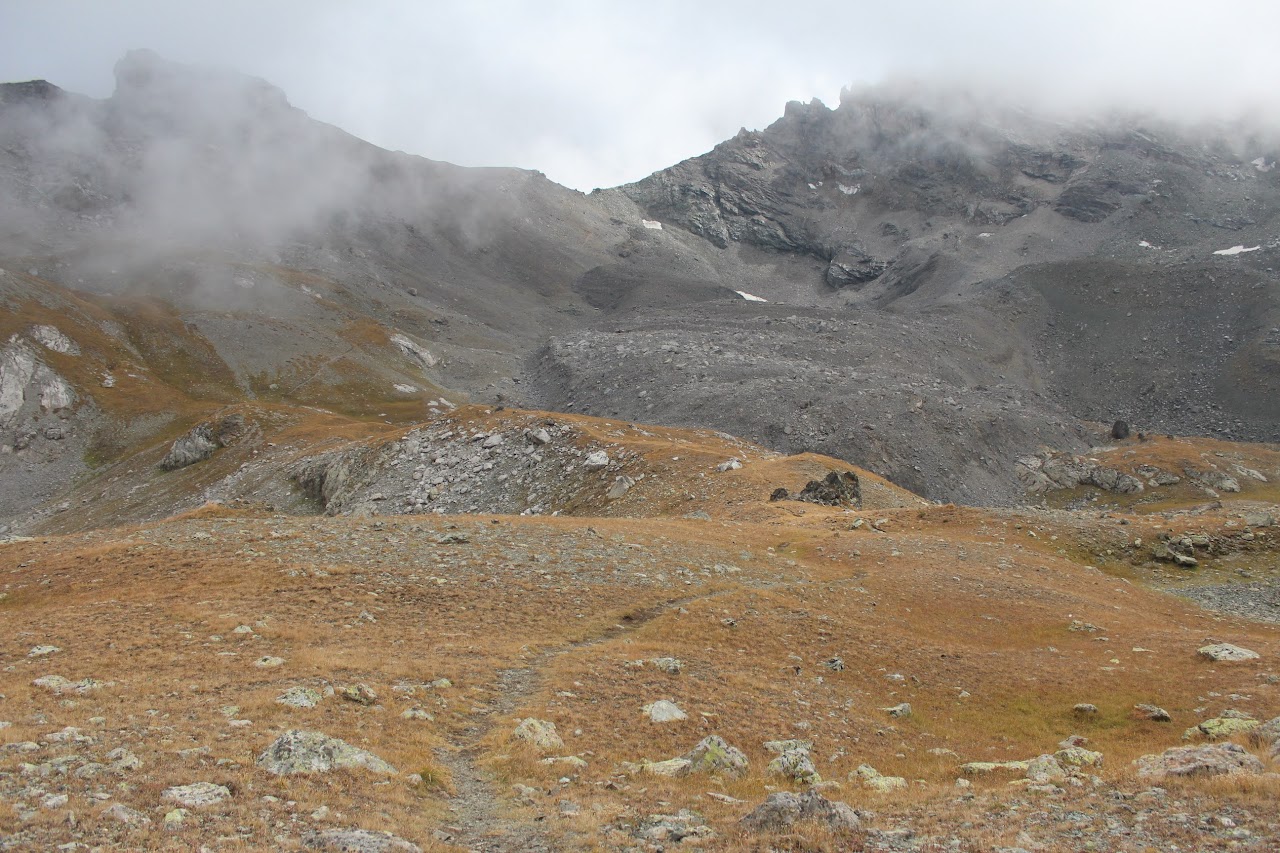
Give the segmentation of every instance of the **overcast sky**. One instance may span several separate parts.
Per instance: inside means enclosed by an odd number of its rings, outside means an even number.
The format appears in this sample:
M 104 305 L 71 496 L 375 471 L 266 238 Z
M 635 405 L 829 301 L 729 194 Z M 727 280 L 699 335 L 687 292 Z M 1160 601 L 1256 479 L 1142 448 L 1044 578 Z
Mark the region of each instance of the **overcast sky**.
M 148 47 L 173 60 L 231 68 L 264 78 L 284 89 L 295 106 L 379 145 L 465 165 L 500 165 L 539 169 L 556 181 L 583 190 L 629 182 L 709 148 L 743 128 L 763 128 L 779 116 L 786 100 L 820 98 L 834 107 L 842 86 L 874 83 L 890 77 L 961 79 L 1061 106 L 1144 106 L 1188 116 L 1243 110 L 1275 110 L 1280 101 L 1280 0 L 1159 0 L 872 0 L 761 2 L 754 0 L 471 2 L 272 0 L 0 0 L 0 81 L 44 78 L 73 91 L 104 98 L 113 90 L 112 65 L 129 48 Z

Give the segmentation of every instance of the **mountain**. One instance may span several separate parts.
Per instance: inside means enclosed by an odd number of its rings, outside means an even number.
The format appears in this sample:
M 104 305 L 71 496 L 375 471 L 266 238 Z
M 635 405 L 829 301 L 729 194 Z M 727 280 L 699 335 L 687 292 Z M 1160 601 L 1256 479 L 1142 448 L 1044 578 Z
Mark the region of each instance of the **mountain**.
M 40 81 L 0 85 L 0 699 L 0 850 L 242 849 L 412 851 L 860 850 L 885 852 L 1276 850 L 1280 734 L 1278 348 L 1276 142 L 1249 126 L 1176 126 L 1122 116 L 1064 122 L 934 89 L 849 91 L 838 107 L 792 103 L 778 122 L 631 185 L 582 195 L 525 170 L 462 168 L 372 146 L 304 115 L 269 83 L 223 71 L 185 67 L 140 50 L 118 63 L 115 94 L 99 102 Z
M 787 452 L 814 451 L 847 458 L 933 499 L 1002 504 L 1026 499 L 1014 461 L 1042 447 L 1080 453 L 1118 418 L 1145 432 L 1275 441 L 1280 420 L 1276 263 L 1280 143 L 1246 127 L 1183 127 L 1115 118 L 1069 124 L 930 90 L 846 92 L 838 108 L 792 102 L 780 120 L 631 185 L 584 196 L 524 170 L 463 168 L 379 149 L 307 117 L 270 84 L 234 73 L 185 67 L 137 50 L 117 64 L 115 94 L 97 102 L 37 80 L 0 89 L 0 258 L 5 315 L 0 397 L 5 488 L 0 513 L 17 521 L 90 470 L 177 435 L 220 407 L 246 402 L 315 407 L 358 418 L 414 420 L 435 404 L 488 401 L 727 431 Z M 46 344 L 55 331 L 82 351 L 74 355 Z

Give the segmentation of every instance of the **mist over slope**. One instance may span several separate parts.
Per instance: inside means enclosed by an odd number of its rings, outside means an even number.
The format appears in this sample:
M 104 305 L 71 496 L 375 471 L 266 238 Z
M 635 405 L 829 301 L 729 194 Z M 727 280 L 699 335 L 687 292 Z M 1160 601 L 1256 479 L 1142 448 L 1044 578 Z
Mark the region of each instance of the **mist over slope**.
M 1280 143 L 1260 130 L 1114 119 L 1066 122 L 921 90 L 848 92 L 838 108 L 792 102 L 780 120 L 632 185 L 585 196 L 520 169 L 467 169 L 377 148 L 306 116 L 269 83 L 225 72 L 188 68 L 139 50 L 120 60 L 113 97 L 95 102 L 40 81 L 0 87 L 0 299 L 0 447 L 0 514 L 15 524 L 94 465 L 170 440 L 221 406 L 248 401 L 406 423 L 464 401 L 502 402 L 673 425 L 714 427 L 787 452 L 815 451 L 853 461 L 933 499 L 1002 504 L 1024 499 L 1013 462 L 1042 446 L 1079 452 L 1098 436 L 1096 424 L 1124 418 L 1137 430 L 1269 441 L 1280 438 L 1280 310 L 1275 269 L 1280 243 Z

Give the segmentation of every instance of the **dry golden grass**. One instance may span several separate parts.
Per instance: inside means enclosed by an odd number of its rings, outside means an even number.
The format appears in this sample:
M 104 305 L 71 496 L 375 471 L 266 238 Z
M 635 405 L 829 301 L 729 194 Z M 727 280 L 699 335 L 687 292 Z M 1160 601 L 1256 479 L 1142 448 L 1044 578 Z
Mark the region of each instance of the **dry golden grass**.
M 839 839 L 811 826 L 772 840 L 742 835 L 734 822 L 784 781 L 767 775 L 766 739 L 812 739 L 818 770 L 842 786 L 827 795 L 873 812 L 869 832 L 901 827 L 961 840 L 972 850 L 1014 845 L 1052 802 L 1102 821 L 1132 819 L 1131 796 L 1150 786 L 1132 775 L 1132 759 L 1179 744 L 1184 729 L 1231 706 L 1265 720 L 1280 713 L 1280 687 L 1266 679 L 1280 653 L 1280 628 L 1215 614 L 1092 567 L 1090 551 L 1158 530 L 1165 518 L 1024 513 L 929 505 L 861 473 L 871 507 L 860 512 L 766 502 L 774 485 L 794 487 L 840 463 L 817 457 L 779 458 L 716 436 L 575 417 L 583 441 L 619 442 L 643 454 L 656 487 L 631 506 L 648 518 L 391 517 L 375 519 L 292 517 L 208 505 L 159 522 L 0 545 L 0 653 L 7 671 L 0 743 L 38 742 L 69 724 L 95 736 L 94 757 L 124 745 L 144 761 L 143 769 L 101 781 L 59 777 L 43 786 L 73 797 L 66 810 L 25 810 L 0 797 L 0 829 L 29 832 L 36 848 L 78 839 L 90 844 L 186 849 L 228 838 L 245 848 L 294 847 L 306 826 L 354 826 L 391 831 L 431 849 L 451 849 L 434 831 L 468 841 L 539 836 L 552 850 L 634 844 L 626 832 L 646 815 L 695 808 L 719 833 L 704 849 L 858 850 L 863 838 Z M 1276 777 L 1170 783 L 1167 806 L 1152 806 L 1151 838 L 1221 850 L 1232 840 L 1166 821 L 1178 809 L 1231 810 L 1260 837 L 1275 828 Z M 277 780 L 254 767 L 253 758 L 286 728 L 317 729 L 379 754 L 401 771 L 389 780 L 355 772 Z M 1030 795 L 1004 777 L 975 777 L 966 792 L 954 787 L 961 761 L 1025 759 L 1051 751 L 1073 733 L 1106 755 L 1101 785 Z M 746 751 L 751 770 L 741 779 L 665 778 L 627 772 L 627 764 L 682 755 L 711 733 Z M 369 437 L 358 422 L 336 416 L 282 417 L 272 439 L 299 452 L 318 440 L 383 442 L 404 432 L 388 425 Z M 201 780 L 229 785 L 235 794 L 176 834 L 162 829 L 164 787 Z M 585 768 L 552 764 L 510 734 L 524 716 L 550 720 Z M 372 708 L 331 696 L 312 709 L 289 709 L 274 701 L 287 687 L 337 688 L 364 683 L 379 695 Z M 146 813 L 155 823 L 147 830 L 126 829 L 98 816 L 95 790 Z M 113 682 L 84 696 L 54 696 L 30 682 L 48 673 Z M 1229 665 L 1207 663 L 1194 650 L 1211 638 L 1259 651 L 1261 661 Z M 883 796 L 848 777 L 863 762 L 912 782 L 908 791 Z M 753 463 L 716 479 L 677 480 L 680 461 L 697 471 L 740 452 Z M 0 775 L 72 749 L 47 745 L 33 755 L 0 751 Z M 674 700 L 690 719 L 651 724 L 640 709 L 657 698 Z M 1175 717 L 1171 724 L 1137 721 L 1131 711 L 1139 701 L 1161 705 Z M 453 417 L 480 425 L 513 414 L 466 406 Z M 677 676 L 631 661 L 677 656 L 686 666 Z M 892 720 L 882 709 L 906 701 L 915 714 Z M 1081 719 L 1071 709 L 1081 701 L 1098 705 L 1098 716 Z M 26 657 L 38 642 L 62 647 L 47 658 Z M 692 507 L 707 509 L 712 522 L 679 518 Z M 468 543 L 437 545 L 443 532 L 462 532 Z M 519 803 L 514 784 L 538 789 L 531 803 Z M 266 654 L 286 659 L 275 669 L 253 665 Z M 431 713 L 433 720 L 404 719 L 413 706 Z M 578 814 L 561 816 L 560 800 L 577 803 Z M 850 529 L 856 516 L 885 523 Z

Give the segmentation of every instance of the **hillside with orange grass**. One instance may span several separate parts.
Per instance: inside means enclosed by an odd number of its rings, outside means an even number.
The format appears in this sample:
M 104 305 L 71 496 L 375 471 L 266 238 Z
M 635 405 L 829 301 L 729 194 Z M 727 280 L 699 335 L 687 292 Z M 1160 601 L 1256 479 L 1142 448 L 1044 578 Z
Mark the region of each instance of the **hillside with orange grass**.
M 41 534 L 0 545 L 0 601 L 6 681 L 0 714 L 0 830 L 8 849 L 48 849 L 65 843 L 111 849 L 595 850 L 705 849 L 872 850 L 1275 850 L 1280 779 L 1269 745 L 1240 728 L 1215 741 L 1193 727 L 1216 718 L 1268 721 L 1280 715 L 1280 626 L 1200 606 L 1155 588 L 1171 578 L 1229 583 L 1247 564 L 1251 582 L 1277 583 L 1277 543 L 1260 495 L 1157 513 L 1054 509 L 988 510 L 931 504 L 859 470 L 860 497 L 828 505 L 796 499 L 808 481 L 854 468 L 821 456 L 781 456 L 722 434 L 472 405 L 409 428 L 387 425 L 378 433 L 272 409 L 240 410 L 259 431 L 196 465 L 165 473 L 156 467 L 163 445 L 103 478 L 121 492 L 156 492 L 158 502 L 201 493 L 238 482 L 245 494 L 165 519 L 109 527 L 112 491 L 92 500 L 79 526 L 54 516 Z M 277 775 L 264 766 L 276 740 L 296 729 L 335 738 L 392 766 Z M 1238 743 L 1262 769 L 1237 776 L 1140 777 L 1137 758 L 1196 744 Z M 856 829 L 808 819 L 762 831 L 742 822 L 769 794 L 807 790 L 856 810 Z M 711 734 L 742 753 L 746 765 L 732 772 L 668 772 Z M 1072 735 L 1099 764 L 983 769 L 972 762 L 1015 762 L 1060 754 Z M 317 461 L 347 474 L 326 508 L 297 478 Z M 1156 559 L 1150 543 L 1205 535 L 1194 570 Z M 800 741 L 814 776 L 779 768 L 766 742 Z M 1252 660 L 1213 663 L 1196 650 L 1223 641 L 1257 653 Z M 525 719 L 553 725 L 555 742 L 538 746 L 515 735 Z M 412 488 L 448 470 L 440 491 L 415 509 Z M 144 505 L 121 500 L 114 518 L 146 514 Z M 1171 720 L 1146 719 L 1141 705 L 1159 706 Z M 1239 465 L 1271 464 L 1243 447 Z M 663 701 L 679 710 L 669 721 L 652 712 Z

